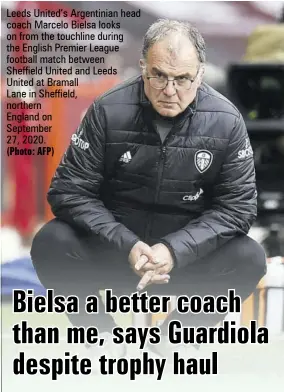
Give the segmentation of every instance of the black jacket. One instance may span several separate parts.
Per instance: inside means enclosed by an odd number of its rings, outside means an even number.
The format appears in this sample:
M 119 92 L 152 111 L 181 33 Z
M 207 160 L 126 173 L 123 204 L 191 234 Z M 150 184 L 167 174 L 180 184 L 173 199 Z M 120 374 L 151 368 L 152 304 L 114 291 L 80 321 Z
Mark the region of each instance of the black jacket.
M 134 244 L 140 239 L 151 245 L 157 242 L 165 243 L 173 254 L 178 268 L 191 263 L 213 251 L 238 234 L 246 234 L 257 214 L 257 204 L 253 155 L 244 122 L 238 110 L 229 101 L 207 85 L 201 84 L 195 102 L 175 119 L 175 125 L 163 144 L 152 123 L 153 108 L 145 96 L 141 77 L 136 77 L 114 88 L 97 99 L 88 110 L 58 167 L 48 193 L 48 200 L 56 216 L 72 225 L 97 235 L 104 241 L 122 251 L 129 252 Z

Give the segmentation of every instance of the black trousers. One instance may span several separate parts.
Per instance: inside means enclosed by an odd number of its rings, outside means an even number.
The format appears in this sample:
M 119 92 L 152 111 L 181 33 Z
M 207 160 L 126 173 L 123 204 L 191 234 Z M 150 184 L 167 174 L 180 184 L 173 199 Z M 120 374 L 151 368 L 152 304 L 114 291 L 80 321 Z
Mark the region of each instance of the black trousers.
M 101 314 L 87 314 L 84 309 L 85 299 L 89 294 L 99 296 L 99 291 L 107 288 L 113 290 L 113 294 L 120 295 L 129 295 L 135 291 L 139 278 L 129 266 L 127 254 L 121 253 L 103 243 L 95 236 L 91 236 L 74 229 L 58 219 L 54 219 L 43 226 L 34 238 L 31 251 L 31 255 L 34 267 L 41 282 L 46 289 L 54 289 L 55 295 L 77 295 L 81 306 L 79 314 L 68 314 L 71 324 L 79 326 L 96 326 L 101 331 L 111 331 L 115 324 L 112 317 L 103 311 L 103 302 L 100 303 Z M 226 295 L 229 289 L 235 289 L 237 295 L 240 295 L 243 301 L 254 291 L 258 282 L 266 274 L 266 258 L 263 248 L 256 242 L 247 236 L 238 236 L 205 258 L 198 260 L 193 264 L 181 269 L 175 268 L 170 273 L 171 278 L 169 283 L 164 285 L 152 284 L 145 289 L 149 295 L 198 295 L 202 297 L 206 295 Z M 165 330 L 170 319 L 178 319 L 186 326 L 207 326 L 216 324 L 224 318 L 221 314 L 180 314 L 173 311 L 161 328 Z

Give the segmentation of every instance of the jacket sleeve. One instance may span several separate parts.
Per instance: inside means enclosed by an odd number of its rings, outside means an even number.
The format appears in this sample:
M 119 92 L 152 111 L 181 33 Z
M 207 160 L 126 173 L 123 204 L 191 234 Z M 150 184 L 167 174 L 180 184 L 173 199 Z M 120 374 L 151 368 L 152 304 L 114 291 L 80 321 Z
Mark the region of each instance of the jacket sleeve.
M 174 258 L 177 267 L 183 267 L 194 262 L 212 252 L 239 234 L 247 234 L 251 226 L 257 215 L 257 195 L 255 179 L 255 171 L 253 155 L 245 124 L 242 117 L 236 118 L 236 122 L 231 134 L 226 153 L 218 178 L 213 187 L 211 208 L 207 210 L 199 217 L 191 221 L 179 231 L 170 234 L 161 239 L 161 242 L 168 246 Z
M 56 171 L 51 183 L 47 198 L 50 205 L 55 216 L 68 223 L 74 227 L 99 236 L 101 240 L 112 245 L 117 249 L 129 252 L 133 246 L 139 239 L 134 233 L 129 230 L 122 224 L 117 222 L 112 214 L 104 205 L 100 198 L 100 189 L 103 179 L 104 173 L 105 147 L 106 139 L 103 122 L 104 116 L 99 114 L 100 109 L 95 102 L 88 110 L 80 125 L 77 130 L 76 134 L 72 135 L 71 142 L 62 159 Z

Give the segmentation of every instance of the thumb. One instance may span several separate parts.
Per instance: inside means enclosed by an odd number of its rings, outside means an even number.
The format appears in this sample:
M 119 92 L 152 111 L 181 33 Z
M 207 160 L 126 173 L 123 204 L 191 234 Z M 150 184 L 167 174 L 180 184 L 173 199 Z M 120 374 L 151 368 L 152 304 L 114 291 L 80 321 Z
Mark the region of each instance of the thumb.
M 145 264 L 148 262 L 148 257 L 143 254 L 142 254 L 140 258 L 136 264 L 135 265 L 136 270 L 140 270 L 140 267 L 141 269 L 144 265 Z
M 141 249 L 141 253 L 146 256 L 148 257 L 148 261 L 156 264 L 158 261 L 154 255 L 154 251 L 153 250 L 150 246 L 145 243 L 144 243 Z

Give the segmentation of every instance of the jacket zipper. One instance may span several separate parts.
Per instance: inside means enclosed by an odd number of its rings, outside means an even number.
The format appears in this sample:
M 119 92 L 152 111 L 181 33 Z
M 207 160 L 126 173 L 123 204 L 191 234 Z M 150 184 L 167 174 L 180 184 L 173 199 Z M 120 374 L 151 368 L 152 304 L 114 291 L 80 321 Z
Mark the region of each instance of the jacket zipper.
M 176 130 L 182 127 L 186 119 L 183 119 L 173 126 L 172 128 L 161 145 L 160 149 L 161 153 L 158 164 L 158 174 L 156 190 L 154 202 L 155 205 L 158 201 L 160 185 L 164 168 L 164 160 L 166 152 L 166 145 L 169 139 L 172 135 L 173 128 L 176 127 Z M 153 217 L 153 213 L 151 212 L 144 232 L 145 234 L 145 240 L 146 242 L 149 238 L 149 234 L 151 230 L 152 226 Z
M 160 191 L 160 187 L 162 178 L 162 176 L 164 169 L 164 161 L 166 153 L 166 147 L 163 143 L 162 146 L 160 150 L 160 157 L 158 163 L 158 173 L 156 189 L 155 194 L 154 204 L 156 204 L 157 203 Z M 145 232 L 146 241 L 148 240 L 150 231 L 152 226 L 153 216 L 153 212 L 151 212 L 150 215 L 149 220 L 148 220 Z M 164 143 L 166 141 L 165 139 Z
M 162 176 L 164 168 L 164 160 L 166 151 L 166 147 L 163 145 L 161 149 L 161 153 L 159 161 L 158 174 L 156 190 L 154 204 L 156 204 L 158 200 L 159 193 Z

